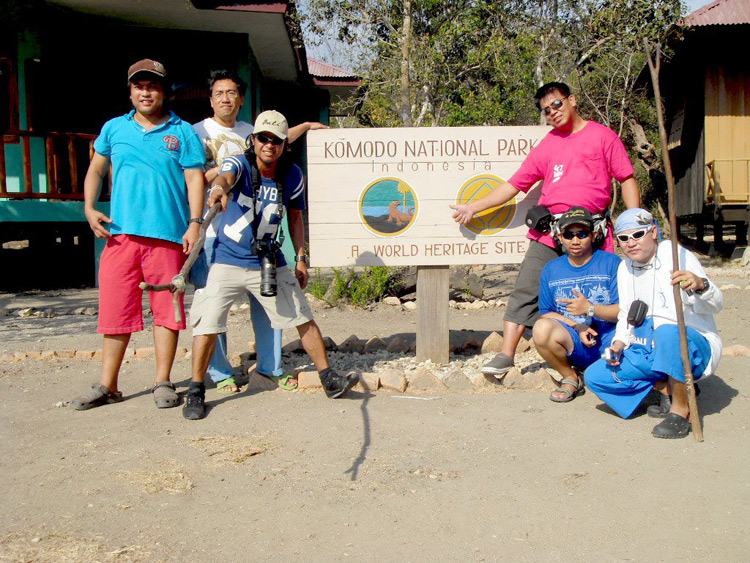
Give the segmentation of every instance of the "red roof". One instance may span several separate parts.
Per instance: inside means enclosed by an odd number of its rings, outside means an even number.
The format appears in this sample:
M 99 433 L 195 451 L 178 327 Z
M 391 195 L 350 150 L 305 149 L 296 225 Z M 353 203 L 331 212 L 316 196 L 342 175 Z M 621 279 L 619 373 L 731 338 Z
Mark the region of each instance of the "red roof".
M 715 1 L 693 12 L 684 18 L 683 25 L 688 26 L 733 25 L 750 24 L 750 0 L 715 0 Z
M 321 78 L 359 80 L 359 78 L 356 74 L 336 66 L 324 62 L 310 57 L 307 58 L 309 74 L 315 77 Z

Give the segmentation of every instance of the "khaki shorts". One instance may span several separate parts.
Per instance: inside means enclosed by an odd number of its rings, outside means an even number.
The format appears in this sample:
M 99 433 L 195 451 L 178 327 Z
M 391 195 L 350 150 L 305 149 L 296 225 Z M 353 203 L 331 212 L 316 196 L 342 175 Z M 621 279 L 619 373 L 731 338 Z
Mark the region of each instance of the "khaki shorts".
M 313 315 L 309 305 L 294 275 L 287 266 L 277 267 L 277 297 L 265 297 L 260 295 L 260 270 L 216 263 L 210 269 L 205 288 L 201 290 L 196 290 L 190 312 L 190 323 L 193 329 L 193 335 L 219 334 L 227 331 L 226 325 L 230 308 L 236 300 L 244 298 L 250 292 L 263 307 L 269 318 L 273 328 L 278 329 L 292 328 L 313 320 Z

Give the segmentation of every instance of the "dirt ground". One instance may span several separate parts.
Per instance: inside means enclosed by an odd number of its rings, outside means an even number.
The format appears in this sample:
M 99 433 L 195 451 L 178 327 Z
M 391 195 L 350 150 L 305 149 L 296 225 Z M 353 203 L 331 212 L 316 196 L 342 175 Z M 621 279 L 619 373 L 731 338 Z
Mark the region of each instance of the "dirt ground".
M 547 393 L 512 391 L 427 394 L 355 393 L 334 402 L 315 392 L 246 392 L 226 398 L 209 389 L 210 412 L 203 421 L 184 421 L 180 409 L 156 410 L 150 395 L 154 360 L 129 360 L 121 373 L 125 402 L 78 413 L 64 405 L 99 377 L 99 363 L 72 359 L 30 360 L 0 363 L 1 413 L 0 561 L 445 561 L 745 561 L 750 550 L 747 527 L 750 522 L 750 377 L 747 357 L 723 357 L 717 376 L 705 380 L 699 400 L 706 442 L 655 440 L 649 433 L 655 422 L 640 411 L 627 422 L 613 415 L 591 392 L 563 406 L 550 402 Z M 95 290 L 0 295 L 0 308 L 14 312 L 0 318 L 0 352 L 99 348 L 101 343 L 95 332 L 96 316 L 62 315 L 51 318 L 21 318 L 16 312 L 25 307 L 72 309 L 97 305 Z M 369 311 L 341 308 L 316 310 L 322 332 L 339 342 L 351 334 L 364 338 L 415 332 L 417 314 L 380 305 Z M 725 344 L 748 344 L 750 297 L 748 269 L 711 268 L 712 280 L 738 287 L 725 290 L 725 310 L 716 318 Z M 484 334 L 501 328 L 502 310 L 451 311 L 451 330 L 472 329 Z M 244 311 L 232 316 L 230 349 L 244 349 L 251 338 Z M 172 376 L 181 391 L 188 387 L 189 359 L 179 359 Z M 152 346 L 149 332 L 135 336 L 135 347 Z M 181 345 L 189 346 L 189 334 L 182 334 Z

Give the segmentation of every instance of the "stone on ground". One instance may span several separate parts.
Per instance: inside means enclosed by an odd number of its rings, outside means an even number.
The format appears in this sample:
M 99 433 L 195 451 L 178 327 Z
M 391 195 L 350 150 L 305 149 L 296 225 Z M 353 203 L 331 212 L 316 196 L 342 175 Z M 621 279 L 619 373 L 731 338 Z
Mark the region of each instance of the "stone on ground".
M 503 338 L 504 337 L 497 332 L 493 332 L 483 341 L 481 348 L 481 353 L 500 353 L 502 350 Z
M 352 388 L 356 391 L 361 392 L 367 392 L 376 391 L 380 385 L 380 378 L 379 374 L 370 372 L 359 373 L 359 379 L 357 384 Z
M 358 353 L 360 354 L 364 352 L 365 346 L 364 342 L 359 339 L 356 335 L 353 334 L 346 339 L 338 346 L 338 351 L 342 352 L 351 353 Z
M 406 389 L 408 384 L 406 379 L 403 373 L 394 369 L 389 369 L 380 373 L 379 377 L 381 388 L 393 390 L 403 393 Z
M 408 353 L 410 348 L 410 343 L 402 338 L 397 336 L 396 336 L 389 342 L 386 348 L 387 351 L 395 353 Z
M 455 391 L 468 391 L 472 390 L 474 386 L 471 380 L 466 376 L 462 370 L 458 369 L 454 369 L 444 376 L 441 382 L 448 388 Z
M 317 371 L 306 371 L 297 373 L 298 383 L 298 389 L 306 389 L 321 388 L 322 386 L 319 375 Z
M 437 391 L 446 389 L 444 383 L 427 368 L 421 368 L 409 379 L 409 388 L 413 389 Z
M 513 368 L 505 374 L 502 380 L 502 385 L 507 388 L 511 389 L 522 390 L 531 389 L 533 386 L 531 381 L 527 378 L 516 368 Z
M 382 350 L 386 349 L 387 345 L 385 341 L 378 337 L 373 337 L 365 343 L 364 349 L 365 353 L 373 353 Z

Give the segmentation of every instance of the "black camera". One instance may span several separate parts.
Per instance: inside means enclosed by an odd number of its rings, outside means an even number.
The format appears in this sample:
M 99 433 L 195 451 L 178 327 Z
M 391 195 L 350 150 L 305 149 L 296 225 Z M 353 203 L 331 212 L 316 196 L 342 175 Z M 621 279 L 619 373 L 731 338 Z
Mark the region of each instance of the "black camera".
M 640 327 L 645 320 L 648 313 L 648 305 L 644 302 L 640 300 L 634 300 L 631 304 L 627 317 L 627 320 L 629 324 L 636 327 Z
M 253 251 L 258 256 L 260 263 L 260 272 L 261 276 L 260 289 L 261 296 L 268 297 L 275 297 L 277 294 L 277 284 L 276 275 L 278 243 L 274 240 L 265 239 L 261 240 L 255 239 L 253 246 Z

